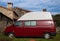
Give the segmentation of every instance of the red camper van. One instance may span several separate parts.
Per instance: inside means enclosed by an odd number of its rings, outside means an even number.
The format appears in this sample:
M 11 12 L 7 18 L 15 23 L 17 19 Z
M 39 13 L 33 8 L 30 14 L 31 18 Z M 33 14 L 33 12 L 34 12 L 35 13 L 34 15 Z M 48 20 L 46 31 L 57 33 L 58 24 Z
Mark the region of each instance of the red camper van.
M 51 37 L 51 36 L 55 36 L 56 34 L 56 28 L 53 21 L 52 17 L 50 12 L 31 12 L 27 13 L 21 17 L 12 25 L 7 27 L 4 32 L 6 33 L 4 34 L 6 34 L 10 37 L 14 36 L 19 37 L 43 37 L 47 39 Z

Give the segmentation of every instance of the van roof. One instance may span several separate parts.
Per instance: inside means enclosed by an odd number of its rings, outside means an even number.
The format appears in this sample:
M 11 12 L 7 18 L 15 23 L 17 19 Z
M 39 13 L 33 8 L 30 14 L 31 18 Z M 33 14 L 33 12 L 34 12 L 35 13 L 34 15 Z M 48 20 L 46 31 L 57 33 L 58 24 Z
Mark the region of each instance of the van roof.
M 24 20 L 52 20 L 51 13 L 49 12 L 31 12 L 24 14 L 24 15 L 17 20 L 17 21 Z

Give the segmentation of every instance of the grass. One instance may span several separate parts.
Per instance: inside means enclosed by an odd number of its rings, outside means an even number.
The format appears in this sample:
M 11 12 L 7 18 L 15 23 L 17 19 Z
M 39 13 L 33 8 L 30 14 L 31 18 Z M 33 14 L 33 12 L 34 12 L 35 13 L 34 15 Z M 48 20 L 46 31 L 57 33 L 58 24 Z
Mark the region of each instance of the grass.
M 33 39 L 37 41 L 60 41 L 60 34 L 57 34 L 56 37 L 52 38 L 54 39 L 50 39 L 38 38 L 13 38 L 13 39 L 3 35 L 4 34 L 0 34 L 0 41 L 31 41 L 29 40 Z

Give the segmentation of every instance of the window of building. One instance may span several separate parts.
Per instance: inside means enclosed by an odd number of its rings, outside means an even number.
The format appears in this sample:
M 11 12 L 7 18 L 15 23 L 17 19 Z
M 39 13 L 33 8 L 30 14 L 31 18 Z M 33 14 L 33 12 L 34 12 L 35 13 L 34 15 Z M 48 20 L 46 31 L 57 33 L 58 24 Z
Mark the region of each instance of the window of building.
M 17 26 L 22 26 L 22 22 L 18 21 L 19 22 L 15 22 L 14 25 Z
M 25 21 L 25 26 L 36 26 L 36 21 Z

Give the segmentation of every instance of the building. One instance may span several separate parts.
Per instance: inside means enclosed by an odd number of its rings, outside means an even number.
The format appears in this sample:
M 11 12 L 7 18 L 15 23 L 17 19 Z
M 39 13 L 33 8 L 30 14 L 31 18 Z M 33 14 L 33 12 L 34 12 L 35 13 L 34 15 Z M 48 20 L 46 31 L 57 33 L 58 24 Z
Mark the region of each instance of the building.
M 19 18 L 25 13 L 30 12 L 30 11 L 20 8 L 15 7 L 14 9 L 13 7 L 13 3 L 8 3 L 7 6 L 7 8 L 0 6 L 0 28 L 2 28 L 10 25 L 14 23 L 15 20 Z
M 23 15 L 29 12 L 33 12 L 31 11 L 20 8 L 16 7 L 12 9 L 14 10 L 12 11 L 15 11 L 18 16 L 19 19 L 22 15 Z

